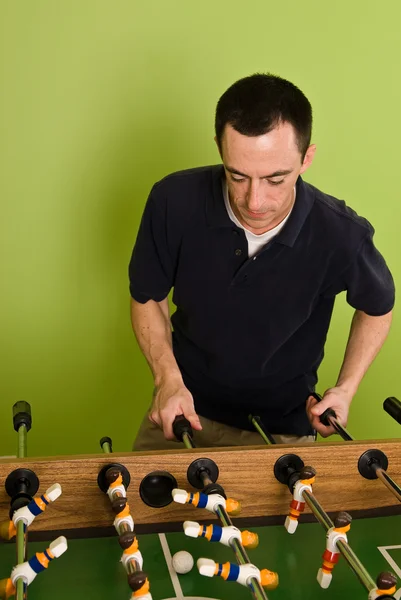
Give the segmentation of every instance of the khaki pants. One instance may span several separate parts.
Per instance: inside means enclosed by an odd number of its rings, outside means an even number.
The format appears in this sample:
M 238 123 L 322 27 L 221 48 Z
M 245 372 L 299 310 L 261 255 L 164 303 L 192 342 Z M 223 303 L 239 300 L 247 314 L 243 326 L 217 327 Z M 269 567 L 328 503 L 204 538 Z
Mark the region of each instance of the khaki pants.
M 259 433 L 239 429 L 213 421 L 201 416 L 199 416 L 203 428 L 202 431 L 193 431 L 193 441 L 197 447 L 245 446 L 246 445 L 263 445 L 264 442 Z M 175 441 L 169 441 L 165 439 L 162 430 L 148 419 L 148 412 L 142 422 L 133 446 L 133 451 L 180 449 L 180 445 Z M 296 444 L 315 441 L 315 436 L 311 435 L 307 436 L 302 436 L 279 434 L 272 435 L 278 444 Z

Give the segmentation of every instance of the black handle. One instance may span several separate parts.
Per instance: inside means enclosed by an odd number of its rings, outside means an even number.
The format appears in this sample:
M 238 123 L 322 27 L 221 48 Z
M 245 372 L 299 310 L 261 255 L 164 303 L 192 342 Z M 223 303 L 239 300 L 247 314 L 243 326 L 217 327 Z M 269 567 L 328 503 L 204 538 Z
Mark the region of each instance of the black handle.
M 108 443 L 110 447 L 111 453 L 112 451 L 112 439 L 110 437 L 106 436 L 100 439 L 100 445 L 103 450 L 103 445 L 106 443 Z
M 323 425 L 328 426 L 332 425 L 331 424 L 329 420 L 329 417 L 337 418 L 335 411 L 331 408 L 327 408 L 320 416 L 320 421 Z M 322 398 L 319 394 L 315 392 L 311 392 L 310 396 L 311 394 L 319 403 L 322 399 Z
M 18 432 L 19 428 L 23 425 L 25 425 L 27 432 L 31 429 L 32 422 L 31 409 L 30 404 L 25 401 L 17 401 L 13 406 L 13 419 L 14 429 Z
M 193 433 L 192 428 L 190 422 L 186 419 L 184 415 L 176 415 L 173 425 L 173 432 L 176 438 L 181 442 L 184 434 L 188 434 L 192 439 Z
M 400 424 L 401 424 L 401 403 L 397 398 L 393 397 L 389 397 L 384 401 L 383 406 L 384 410 L 394 419 Z

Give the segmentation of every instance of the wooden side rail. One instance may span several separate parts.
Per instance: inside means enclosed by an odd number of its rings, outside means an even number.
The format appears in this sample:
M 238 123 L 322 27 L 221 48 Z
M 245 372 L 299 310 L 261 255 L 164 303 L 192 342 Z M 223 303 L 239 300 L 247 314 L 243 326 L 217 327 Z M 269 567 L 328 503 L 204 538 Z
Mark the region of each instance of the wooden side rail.
M 97 474 L 106 463 L 117 462 L 126 466 L 131 475 L 131 483 L 128 489 L 128 497 L 132 515 L 137 524 L 159 524 L 189 520 L 201 520 L 205 518 L 205 513 L 191 507 L 173 504 L 161 509 L 151 509 L 143 503 L 139 495 L 139 486 L 143 477 L 153 470 L 167 470 L 175 476 L 179 487 L 190 490 L 186 475 L 189 464 L 196 458 L 204 456 L 212 458 L 218 465 L 220 472 L 218 481 L 224 488 L 227 495 L 241 501 L 243 508 L 241 518 L 262 517 L 287 514 L 291 497 L 287 488 L 276 480 L 272 471 L 278 457 L 288 453 L 298 454 L 306 464 L 314 466 L 317 471 L 314 493 L 326 511 L 378 509 L 399 504 L 396 499 L 379 480 L 366 480 L 359 475 L 357 467 L 359 457 L 368 449 L 377 448 L 387 455 L 389 463 L 387 472 L 397 483 L 401 483 L 401 439 L 316 443 L 294 446 L 284 445 L 185 450 L 177 444 L 177 450 L 145 452 L 103 454 L 0 460 L 0 521 L 7 520 L 10 499 L 6 493 L 4 483 L 9 473 L 20 466 L 34 470 L 40 481 L 39 493 L 43 493 L 52 483 L 59 482 L 64 493 L 43 515 L 37 518 L 31 528 L 35 531 L 106 527 L 111 525 L 114 517 L 107 497 L 97 487 Z

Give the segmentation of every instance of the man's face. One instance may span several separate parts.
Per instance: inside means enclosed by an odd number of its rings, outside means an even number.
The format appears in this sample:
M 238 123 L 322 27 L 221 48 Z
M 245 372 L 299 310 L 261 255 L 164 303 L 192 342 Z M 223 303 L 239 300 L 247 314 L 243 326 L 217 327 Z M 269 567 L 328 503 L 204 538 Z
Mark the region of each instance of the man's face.
M 303 161 L 296 142 L 295 132 L 291 124 L 284 122 L 267 134 L 255 137 L 246 136 L 239 133 L 228 124 L 224 130 L 221 147 L 221 155 L 225 170 L 231 206 L 235 215 L 242 225 L 256 234 L 261 234 L 273 228 L 283 220 L 290 210 L 294 201 L 294 187 L 299 175 L 307 169 L 313 160 L 315 146 L 310 146 Z

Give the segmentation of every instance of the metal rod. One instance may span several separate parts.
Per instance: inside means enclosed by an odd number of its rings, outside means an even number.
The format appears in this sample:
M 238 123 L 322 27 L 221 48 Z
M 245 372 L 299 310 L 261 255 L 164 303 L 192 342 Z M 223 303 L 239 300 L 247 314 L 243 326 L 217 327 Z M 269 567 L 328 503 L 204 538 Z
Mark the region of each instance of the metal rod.
M 361 583 L 369 593 L 372 589 L 377 589 L 377 586 L 363 565 L 353 551 L 349 545 L 342 540 L 340 540 L 336 543 L 338 548 Z
M 140 567 L 139 563 L 135 559 L 131 559 L 125 563 L 125 567 L 128 574 L 134 573 L 141 570 Z M 118 531 L 119 535 L 120 535 L 126 532 L 132 532 L 126 523 L 122 523 L 118 528 Z M 118 495 L 121 496 L 121 494 Z M 117 494 L 116 497 L 118 497 Z
M 18 564 L 25 562 L 26 558 L 25 532 L 24 531 L 24 521 L 22 520 L 17 523 L 17 540 L 16 538 L 17 546 L 17 558 Z
M 393 479 L 388 475 L 386 471 L 373 463 L 373 467 L 377 476 L 388 489 L 395 495 L 397 499 L 401 502 L 401 489 Z
M 259 416 L 256 416 L 250 415 L 249 419 L 254 427 L 261 436 L 263 440 L 267 445 L 274 444 L 276 443 L 273 437 L 265 428 Z
M 312 511 L 314 515 L 319 522 L 325 529 L 327 531 L 334 526 L 334 524 L 328 515 L 318 501 L 315 496 L 308 491 L 309 490 L 304 490 L 302 494 L 305 500 Z
M 16 543 L 17 551 L 17 564 L 23 564 L 27 559 L 27 533 L 24 527 L 24 521 L 20 520 L 17 525 Z M 25 423 L 18 428 L 18 445 L 17 458 L 25 458 L 27 455 L 27 428 Z M 16 583 L 16 600 L 26 600 L 27 596 L 27 586 L 22 578 L 19 578 Z
M 238 539 L 234 539 L 230 542 L 230 546 L 233 550 L 237 560 L 238 564 L 246 564 L 251 562 L 243 546 Z M 265 592 L 259 581 L 252 577 L 248 586 L 257 600 L 268 600 Z M 222 505 L 218 505 L 215 511 L 223 527 L 233 525 L 231 519 L 225 509 Z M 199 474 L 204 487 L 212 483 L 206 470 Z
M 111 446 L 109 442 L 104 442 L 102 445 L 102 449 L 105 454 L 110 454 L 112 453 Z
M 362 584 L 368 592 L 377 588 L 375 583 L 363 565 L 348 544 L 343 540 L 338 540 L 337 545 L 338 549 L 344 557 L 347 562 Z M 319 503 L 313 494 L 311 494 L 308 490 L 304 490 L 302 494 L 305 501 L 308 505 L 317 519 L 323 526 L 326 531 L 335 525 Z
M 128 574 L 131 574 L 141 570 L 139 564 L 136 559 L 131 559 L 125 563 L 125 567 Z M 105 440 L 101 444 L 102 449 L 105 454 L 112 454 L 112 446 L 109 441 Z M 118 526 L 118 534 L 121 535 L 124 533 L 133 531 L 129 527 L 127 523 L 123 523 Z M 111 503 L 115 499 L 123 496 L 120 491 L 113 494 L 113 500 L 111 499 Z
M 24 529 L 24 521 L 22 520 L 17 523 L 17 535 L 16 539 L 17 553 L 17 564 L 23 564 L 26 560 L 26 537 Z M 23 578 L 19 578 L 16 583 L 16 594 L 17 600 L 24 600 L 26 597 L 26 593 L 27 587 L 24 582 Z
M 26 596 L 26 594 L 25 596 L 26 586 L 23 579 L 19 578 L 16 582 L 16 596 L 17 600 L 25 600 Z
M 234 539 L 230 542 L 230 546 L 233 550 L 237 560 L 238 564 L 246 564 L 251 562 L 241 542 L 237 539 Z M 262 586 L 258 580 L 252 577 L 248 586 L 257 600 L 268 600 L 265 592 Z M 228 526 L 232 526 L 233 524 L 226 510 L 222 505 L 218 505 L 215 511 L 223 527 Z M 199 474 L 204 487 L 212 483 L 206 470 Z
M 186 448 L 189 449 L 195 448 L 195 445 L 192 440 L 191 435 L 190 437 L 188 433 L 183 433 L 182 438 L 182 440 Z
M 251 562 L 241 542 L 237 539 L 230 540 L 230 545 L 233 550 L 239 564 L 247 564 Z M 255 578 L 251 578 L 248 586 L 257 600 L 268 600 L 265 592 L 259 581 Z M 222 526 L 232 526 L 233 524 L 228 514 L 223 506 L 218 505 L 215 511 L 221 522 Z
M 18 458 L 25 458 L 27 455 L 27 429 L 25 425 L 21 425 L 18 430 Z
M 128 573 L 129 574 L 134 573 L 141 570 L 138 562 L 134 559 L 131 559 L 125 563 L 125 567 Z M 127 532 L 132 532 L 127 523 L 123 523 L 118 526 L 118 534 L 120 535 Z M 114 499 L 123 497 L 120 491 L 113 494 L 113 500 L 109 500 L 112 502 Z

